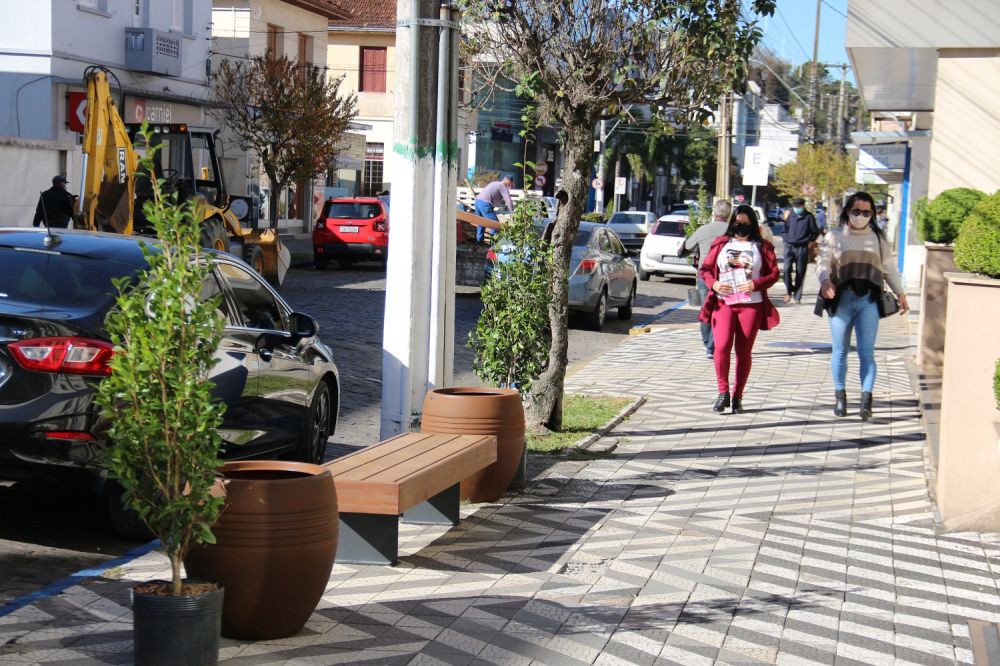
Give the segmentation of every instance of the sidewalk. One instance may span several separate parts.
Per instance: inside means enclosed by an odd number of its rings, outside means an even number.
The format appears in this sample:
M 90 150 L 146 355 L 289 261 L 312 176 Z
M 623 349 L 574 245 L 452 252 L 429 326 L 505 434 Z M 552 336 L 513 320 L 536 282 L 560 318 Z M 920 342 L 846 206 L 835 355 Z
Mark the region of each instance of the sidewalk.
M 646 396 L 647 402 L 612 434 L 619 446 L 610 456 L 591 460 L 535 459 L 536 476 L 528 491 L 497 504 L 463 506 L 463 522 L 453 529 L 401 527 L 401 564 L 393 568 L 336 565 L 321 606 L 299 636 L 250 644 L 224 639 L 221 659 L 228 664 L 712 664 L 972 664 L 969 620 L 1000 622 L 996 569 L 1000 564 L 1000 536 L 938 532 L 927 493 L 923 460 L 925 439 L 906 363 L 914 349 L 903 318 L 885 321 L 879 336 L 875 419 L 833 418 L 827 324 L 806 305 L 781 308 L 782 326 L 758 336 L 745 414 L 718 416 L 709 410 L 715 395 L 714 374 L 693 324 L 631 337 L 571 378 L 571 391 Z M 131 632 L 128 590 L 131 582 L 168 574 L 164 557 L 150 554 L 0 618 L 0 663 L 131 663 Z M 854 414 L 858 395 L 856 358 L 851 360 L 848 392 Z M 693 309 L 670 314 L 666 321 L 693 321 Z

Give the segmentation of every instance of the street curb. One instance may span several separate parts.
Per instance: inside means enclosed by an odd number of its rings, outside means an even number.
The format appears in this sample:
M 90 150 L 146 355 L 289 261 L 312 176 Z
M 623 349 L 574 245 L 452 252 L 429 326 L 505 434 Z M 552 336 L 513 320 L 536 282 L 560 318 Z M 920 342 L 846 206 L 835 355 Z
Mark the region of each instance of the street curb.
M 594 447 L 594 445 L 627 418 L 639 409 L 646 401 L 646 397 L 643 396 L 634 400 L 628 405 L 621 410 L 618 414 L 590 435 L 577 442 L 567 449 L 573 448 L 598 453 L 609 453 L 617 447 L 618 443 L 617 439 L 610 443 L 604 447 Z
M 667 316 L 673 312 L 689 305 L 689 300 L 684 300 L 670 306 L 659 312 L 645 322 L 637 325 L 629 329 L 629 336 L 640 334 L 648 333 L 667 326 L 665 325 L 656 324 L 660 319 Z

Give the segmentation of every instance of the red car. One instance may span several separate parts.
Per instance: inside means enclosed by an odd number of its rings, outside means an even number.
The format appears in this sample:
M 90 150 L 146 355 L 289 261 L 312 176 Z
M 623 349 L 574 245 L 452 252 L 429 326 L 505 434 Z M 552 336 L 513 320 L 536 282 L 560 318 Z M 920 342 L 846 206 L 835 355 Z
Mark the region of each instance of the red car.
M 333 198 L 325 202 L 322 212 L 313 230 L 314 266 L 319 270 L 324 269 L 332 259 L 346 266 L 359 261 L 379 261 L 385 269 L 388 253 L 388 211 L 382 201 L 373 197 L 354 197 L 350 198 Z

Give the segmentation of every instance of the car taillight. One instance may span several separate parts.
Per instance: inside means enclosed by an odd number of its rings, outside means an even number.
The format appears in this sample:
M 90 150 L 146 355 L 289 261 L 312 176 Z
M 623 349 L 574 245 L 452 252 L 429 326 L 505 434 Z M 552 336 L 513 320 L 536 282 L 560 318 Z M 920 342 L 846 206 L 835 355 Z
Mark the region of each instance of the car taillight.
M 109 342 L 79 337 L 48 337 L 22 340 L 7 345 L 16 361 L 23 369 L 44 372 L 89 375 L 111 375 L 111 369 L 108 364 L 113 355 L 113 347 Z
M 387 221 L 384 219 L 379 219 L 374 222 L 373 227 L 374 231 L 379 232 L 387 232 Z
M 321 229 L 326 229 L 326 221 L 323 219 L 319 219 L 316 224 L 316 228 Z
M 95 437 L 91 433 L 80 431 L 45 431 L 40 434 L 45 438 L 53 440 L 74 441 L 94 441 Z
M 576 272 L 579 274 L 590 274 L 596 271 L 598 264 L 597 260 L 590 258 L 586 258 L 581 261 Z
M 487 260 L 494 262 L 498 261 L 497 260 L 497 256 L 496 252 L 492 249 L 489 249 L 486 255 Z

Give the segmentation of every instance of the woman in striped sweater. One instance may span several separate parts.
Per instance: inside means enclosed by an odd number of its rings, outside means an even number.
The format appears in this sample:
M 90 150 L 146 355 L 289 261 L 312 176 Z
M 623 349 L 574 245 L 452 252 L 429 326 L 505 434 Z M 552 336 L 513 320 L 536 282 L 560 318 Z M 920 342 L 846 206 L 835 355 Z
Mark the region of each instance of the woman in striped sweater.
M 835 415 L 841 417 L 847 414 L 845 383 L 847 370 L 846 363 L 853 329 L 860 363 L 861 395 L 859 414 L 864 422 L 872 416 L 872 393 L 876 375 L 876 365 L 874 351 L 880 314 L 877 305 L 886 282 L 899 299 L 900 315 L 907 312 L 908 304 L 889 244 L 875 220 L 875 202 L 868 192 L 857 192 L 849 197 L 840 215 L 840 228 L 830 230 L 824 237 L 817 269 L 821 295 L 827 302 L 832 339 L 831 367 L 835 388 Z

